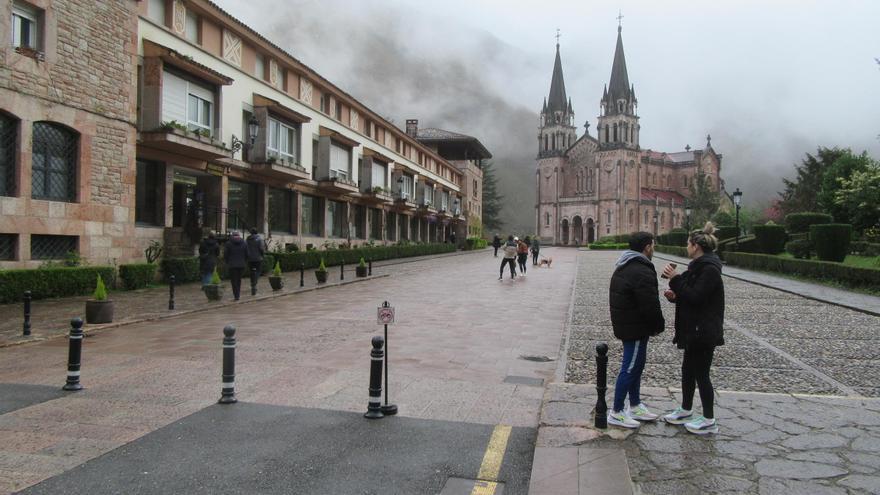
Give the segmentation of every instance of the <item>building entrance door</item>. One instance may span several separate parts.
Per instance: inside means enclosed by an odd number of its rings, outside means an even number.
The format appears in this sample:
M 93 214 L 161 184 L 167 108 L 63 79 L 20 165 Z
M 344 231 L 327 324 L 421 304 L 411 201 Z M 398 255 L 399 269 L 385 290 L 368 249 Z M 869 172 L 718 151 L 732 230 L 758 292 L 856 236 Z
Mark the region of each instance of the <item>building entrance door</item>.
M 567 219 L 562 220 L 562 245 L 567 245 L 569 242 L 569 223 Z
M 173 227 L 186 227 L 188 222 L 195 221 L 198 225 L 198 219 L 188 219 L 189 213 L 194 213 L 199 210 L 199 202 L 203 201 L 203 194 L 197 186 L 197 177 L 179 172 L 175 170 L 174 177 L 172 199 L 172 209 Z
M 574 243 L 576 245 L 580 245 L 583 238 L 583 229 L 582 220 L 580 216 L 575 216 L 573 220 L 573 229 L 572 227 Z
M 591 218 L 589 218 L 586 223 L 587 234 L 587 243 L 593 243 L 595 240 L 595 229 L 594 220 Z

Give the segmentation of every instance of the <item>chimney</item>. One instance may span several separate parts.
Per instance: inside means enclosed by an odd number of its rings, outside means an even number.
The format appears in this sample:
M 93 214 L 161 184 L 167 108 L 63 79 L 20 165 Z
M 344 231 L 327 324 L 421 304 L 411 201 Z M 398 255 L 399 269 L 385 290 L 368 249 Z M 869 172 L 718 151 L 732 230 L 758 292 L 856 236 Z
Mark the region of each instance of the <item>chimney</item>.
M 412 137 L 417 139 L 418 129 L 418 119 L 406 119 L 406 133 Z

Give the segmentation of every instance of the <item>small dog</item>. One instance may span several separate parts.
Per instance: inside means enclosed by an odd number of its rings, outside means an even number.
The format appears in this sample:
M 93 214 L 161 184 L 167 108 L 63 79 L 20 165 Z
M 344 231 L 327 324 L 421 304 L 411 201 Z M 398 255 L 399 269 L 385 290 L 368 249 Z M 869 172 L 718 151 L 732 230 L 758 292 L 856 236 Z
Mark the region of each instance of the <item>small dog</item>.
M 538 267 L 542 267 L 551 268 L 552 258 L 544 258 L 542 257 L 539 262 L 539 263 Z

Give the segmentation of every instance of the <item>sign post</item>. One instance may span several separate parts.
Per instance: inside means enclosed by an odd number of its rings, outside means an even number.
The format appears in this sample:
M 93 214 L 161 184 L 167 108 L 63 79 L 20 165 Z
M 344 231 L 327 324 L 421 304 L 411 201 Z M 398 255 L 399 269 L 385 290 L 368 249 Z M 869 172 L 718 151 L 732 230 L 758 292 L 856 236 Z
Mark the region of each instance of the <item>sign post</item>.
M 385 354 L 384 359 L 385 363 L 385 403 L 381 408 L 383 415 L 395 415 L 398 410 L 396 405 L 388 403 L 388 325 L 394 323 L 395 312 L 393 307 L 386 301 L 377 309 L 377 323 L 384 326 L 385 350 Z

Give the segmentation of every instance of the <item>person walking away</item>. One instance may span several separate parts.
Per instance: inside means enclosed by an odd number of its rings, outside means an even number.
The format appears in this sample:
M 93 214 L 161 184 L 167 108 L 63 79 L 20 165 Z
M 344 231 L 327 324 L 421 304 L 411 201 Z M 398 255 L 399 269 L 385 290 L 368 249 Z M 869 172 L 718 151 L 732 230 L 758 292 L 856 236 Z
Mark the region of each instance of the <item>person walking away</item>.
M 256 228 L 250 228 L 250 234 L 247 239 L 247 248 L 248 268 L 250 272 L 251 280 L 252 294 L 255 295 L 257 283 L 262 271 L 262 264 L 263 258 L 267 250 L 265 242 L 258 232 Z
M 669 288 L 663 295 L 671 302 L 675 302 L 675 333 L 673 341 L 684 353 L 682 364 L 682 402 L 680 407 L 663 417 L 665 421 L 672 424 L 683 424 L 689 432 L 701 435 L 718 432 L 718 426 L 714 417 L 714 392 L 710 377 L 710 370 L 715 348 L 724 344 L 723 331 L 724 309 L 724 290 L 722 278 L 722 262 L 716 253 L 717 241 L 714 235 L 715 228 L 709 221 L 702 230 L 693 231 L 689 236 L 687 247 L 688 256 L 692 259 L 686 271 L 679 275 L 672 263 L 663 269 L 663 278 L 669 278 Z M 693 398 L 696 386 L 699 390 L 702 409 L 702 416 L 693 416 Z
M 638 428 L 641 421 L 652 421 L 657 419 L 658 415 L 651 413 L 640 397 L 640 382 L 646 360 L 649 337 L 663 332 L 665 323 L 660 306 L 656 271 L 651 260 L 654 252 L 654 236 L 647 232 L 637 232 L 630 237 L 629 250 L 624 251 L 616 263 L 610 284 L 609 297 L 611 318 L 614 335 L 623 342 L 623 355 L 621 368 L 616 381 L 613 406 L 607 417 L 608 424 L 628 428 Z M 624 406 L 627 395 L 629 399 L 629 409 L 625 410 Z
M 522 240 L 517 240 L 517 261 L 519 268 L 520 273 L 522 276 L 526 276 L 526 264 L 528 256 L 529 248 L 528 244 Z
M 231 284 L 234 300 L 238 301 L 240 297 L 240 292 L 242 276 L 247 266 L 247 245 L 238 231 L 233 231 L 231 238 L 224 246 L 224 259 Z
M 452 231 L 449 237 L 450 243 L 454 245 L 455 247 L 456 243 L 456 235 L 454 231 Z
M 508 239 L 504 246 L 503 253 L 503 259 L 500 268 L 499 280 L 502 280 L 505 266 L 509 264 L 511 279 L 516 278 L 515 261 L 517 254 L 517 246 L 515 238 L 509 234 Z
M 537 236 L 532 241 L 531 247 L 533 266 L 537 266 L 539 257 L 540 247 L 540 242 Z
M 212 230 L 208 235 L 200 244 L 198 251 L 199 253 L 199 268 L 203 287 L 211 283 L 212 276 L 217 264 L 217 261 L 220 255 L 220 246 L 216 239 L 215 233 Z
M 494 249 L 494 257 L 497 257 L 499 248 L 502 246 L 501 240 L 498 234 L 495 234 L 494 239 L 493 237 L 492 245 Z

